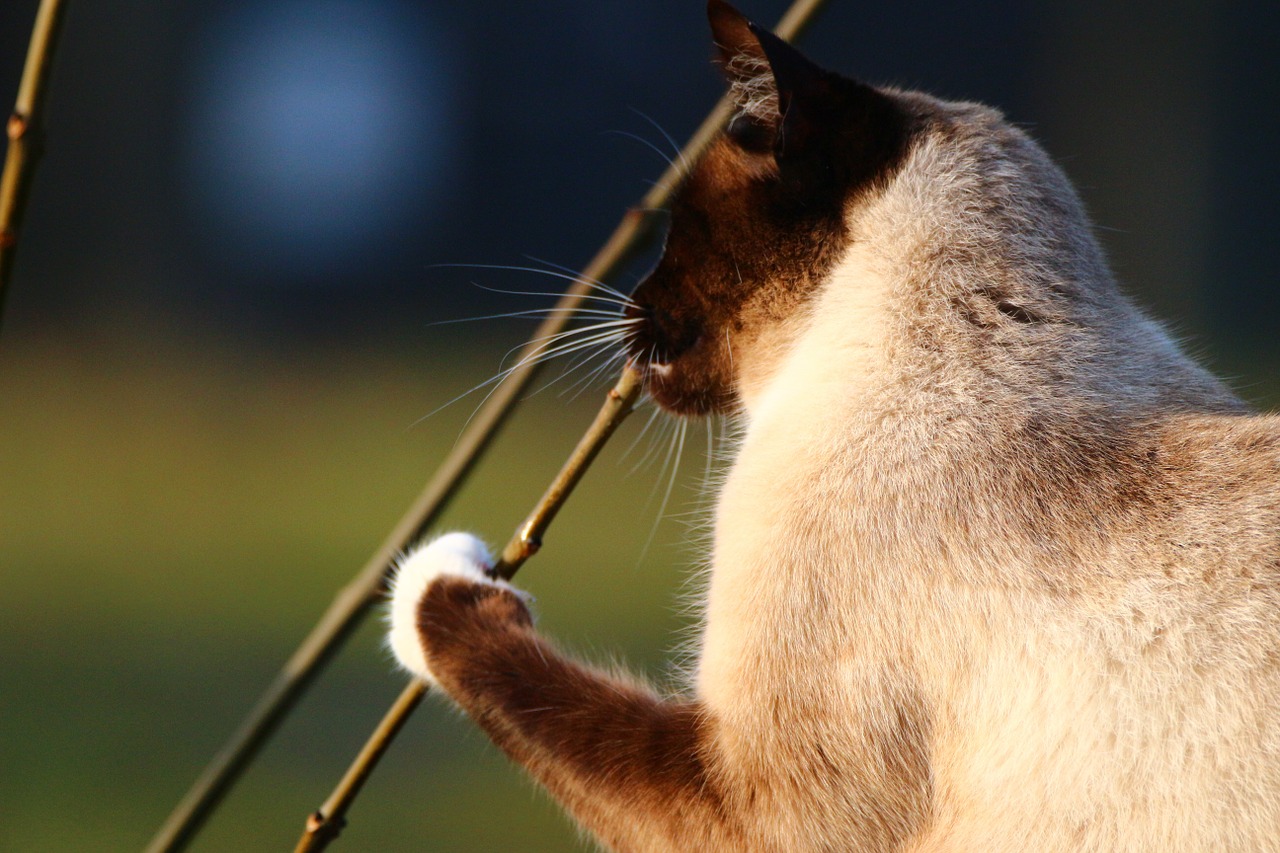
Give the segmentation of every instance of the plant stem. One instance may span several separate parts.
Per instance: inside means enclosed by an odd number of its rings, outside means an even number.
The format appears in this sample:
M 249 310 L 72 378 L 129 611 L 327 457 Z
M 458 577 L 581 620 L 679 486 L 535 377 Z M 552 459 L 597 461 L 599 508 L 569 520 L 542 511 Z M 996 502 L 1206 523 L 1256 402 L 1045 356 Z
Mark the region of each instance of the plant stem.
M 11 277 L 19 238 L 36 167 L 43 153 L 44 117 L 49 88 L 48 83 L 65 9 L 64 0 L 42 0 L 37 12 L 25 65 L 14 108 L 6 126 L 8 145 L 3 174 L 0 178 L 0 318 Z
M 543 536 L 553 520 L 601 449 L 625 417 L 629 415 L 642 389 L 643 377 L 633 365 L 628 364 L 614 387 L 609 391 L 603 406 L 533 510 L 505 547 L 491 572 L 497 577 L 510 580 L 528 558 L 540 549 Z
M 631 209 L 581 277 L 565 293 L 516 358 L 517 365 L 482 406 L 428 484 L 355 577 L 343 587 L 237 729 L 184 796 L 146 848 L 148 853 L 183 850 L 283 718 L 384 592 L 387 571 L 397 556 L 421 537 L 451 500 L 537 373 L 536 355 L 546 345 L 538 342 L 562 329 L 572 311 L 592 289 L 591 279 L 604 280 L 621 268 L 652 234 L 656 224 L 655 214 Z
M 629 364 L 603 407 L 533 511 L 508 542 L 492 572 L 495 576 L 510 580 L 527 559 L 539 550 L 546 530 L 604 444 L 632 408 L 633 401 L 640 393 L 643 377 Z M 419 679 L 412 679 L 379 723 L 325 803 L 309 816 L 294 853 L 317 853 L 326 849 L 346 825 L 346 813 L 394 738 L 427 693 L 428 686 Z M 681 157 L 677 162 L 693 162 L 701 152 L 709 138 L 728 118 L 732 105 L 726 95 L 712 112 L 688 147 L 694 152 Z M 798 0 L 779 24 L 778 34 L 791 40 L 809 21 L 825 0 Z M 671 191 L 665 180 L 657 184 L 667 195 Z
M 331 795 L 321 808 L 308 817 L 304 833 L 295 848 L 295 853 L 324 849 L 328 843 L 337 837 L 346 824 L 345 817 L 346 810 L 357 795 L 381 757 L 427 692 L 427 685 L 419 679 L 412 679 L 385 715 Z
M 727 96 L 718 103 L 680 153 L 636 207 L 628 210 L 608 240 L 562 297 L 519 354 L 517 365 L 480 409 L 441 466 L 381 546 L 337 596 L 240 725 L 175 808 L 147 847 L 147 853 L 183 850 L 285 716 L 384 591 L 387 572 L 395 557 L 423 535 L 449 502 L 503 424 L 540 366 L 532 357 L 542 349 L 541 340 L 561 330 L 597 281 L 609 282 L 653 237 L 673 191 L 732 113 L 733 105 Z M 826 0 L 796 0 L 780 21 L 776 31 L 783 39 L 794 40 L 809 23 Z
M 618 426 L 630 413 L 642 389 L 642 375 L 629 365 L 609 393 L 603 406 L 533 510 L 506 545 L 492 571 L 495 576 L 510 580 L 528 558 L 538 551 L 547 529 L 591 463 Z M 295 849 L 295 853 L 306 853 L 322 850 L 337 836 L 345 825 L 345 815 L 379 760 L 427 691 L 427 684 L 415 678 L 409 683 L 383 718 L 325 803 L 307 819 L 305 830 Z

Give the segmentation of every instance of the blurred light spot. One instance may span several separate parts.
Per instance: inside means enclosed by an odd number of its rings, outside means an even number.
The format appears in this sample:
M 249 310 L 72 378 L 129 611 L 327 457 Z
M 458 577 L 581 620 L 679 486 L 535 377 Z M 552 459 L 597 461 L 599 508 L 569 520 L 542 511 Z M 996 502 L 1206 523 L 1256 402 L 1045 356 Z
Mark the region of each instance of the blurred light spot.
M 446 36 L 418 9 L 393 0 L 315 0 L 251 5 L 233 10 L 205 34 L 194 69 L 186 173 L 203 230 L 222 260 L 283 277 L 326 277 L 378 259 L 369 256 L 409 230 L 425 229 L 429 212 L 444 201 L 450 159 L 456 148 L 453 69 Z

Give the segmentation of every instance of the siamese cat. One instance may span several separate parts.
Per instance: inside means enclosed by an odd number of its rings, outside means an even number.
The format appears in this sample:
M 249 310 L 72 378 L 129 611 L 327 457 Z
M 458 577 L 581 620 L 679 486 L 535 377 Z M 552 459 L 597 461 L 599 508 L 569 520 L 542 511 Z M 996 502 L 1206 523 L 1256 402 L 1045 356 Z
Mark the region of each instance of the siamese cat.
M 633 295 L 630 353 L 646 373 L 648 394 L 678 417 L 724 413 L 741 423 L 741 441 L 714 510 L 714 542 L 696 672 L 686 694 L 671 696 L 566 657 L 536 631 L 521 593 L 485 574 L 492 557 L 474 536 L 450 533 L 403 559 L 395 585 L 389 642 L 405 668 L 443 690 L 605 847 L 623 851 L 1142 851 L 1280 850 L 1280 421 L 1251 412 L 1118 291 L 1076 193 L 1040 147 L 991 108 L 855 82 L 822 69 L 720 0 L 708 6 L 719 61 L 740 109 L 676 195 L 664 255 Z

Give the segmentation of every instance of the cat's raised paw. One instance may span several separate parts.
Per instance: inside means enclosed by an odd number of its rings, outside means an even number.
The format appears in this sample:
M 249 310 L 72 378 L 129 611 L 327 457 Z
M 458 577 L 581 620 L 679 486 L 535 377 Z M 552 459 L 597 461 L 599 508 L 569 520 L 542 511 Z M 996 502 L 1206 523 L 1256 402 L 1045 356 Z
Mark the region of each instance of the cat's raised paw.
M 510 588 L 505 582 L 492 580 L 486 572 L 493 566 L 493 558 L 484 542 L 471 534 L 454 532 L 442 536 L 425 545 L 412 550 L 398 561 L 391 585 L 388 644 L 401 666 L 413 674 L 433 684 L 437 682 L 428 665 L 419 632 L 418 614 L 422 600 L 433 581 L 443 577 L 452 577 L 478 584 Z

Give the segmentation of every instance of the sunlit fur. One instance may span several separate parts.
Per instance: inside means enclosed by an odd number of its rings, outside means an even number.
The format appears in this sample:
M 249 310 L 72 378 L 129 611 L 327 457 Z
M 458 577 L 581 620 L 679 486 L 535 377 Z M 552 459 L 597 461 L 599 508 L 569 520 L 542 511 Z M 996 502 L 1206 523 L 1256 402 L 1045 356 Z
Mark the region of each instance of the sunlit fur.
M 1180 355 L 1161 330 L 1116 295 L 1082 220 L 1046 222 L 1034 196 L 1048 178 L 1071 219 L 1079 206 L 1039 150 L 983 107 L 936 105 L 956 123 L 941 141 L 922 139 L 896 182 L 850 217 L 859 236 L 773 371 L 743 387 L 747 432 L 717 511 L 717 541 L 697 690 L 713 710 L 756 736 L 743 739 L 741 763 L 781 764 L 792 743 L 848 744 L 851 723 L 893 725 L 896 695 L 914 696 L 928 730 L 931 787 L 927 823 L 902 847 L 915 850 L 1153 850 L 1276 849 L 1280 844 L 1280 592 L 1276 574 L 1280 520 L 1280 426 L 1271 416 L 1245 416 L 1219 383 Z M 848 779 L 883 760 L 869 740 L 864 751 L 832 749 L 836 772 L 813 774 L 814 802 L 777 830 L 797 849 L 861 849 L 855 825 L 832 831 L 851 807 Z M 999 282 L 1033 311 L 1072 315 L 1061 327 L 1001 326 L 994 306 L 988 330 L 954 315 L 954 302 Z M 1003 209 L 1020 216 L 997 233 L 962 212 L 998 190 L 1009 194 Z M 1081 291 L 1067 306 L 1040 287 L 1053 280 Z M 1060 270 L 1063 248 L 1079 253 L 1066 277 Z M 1021 186 L 1026 171 L 1039 172 L 1037 185 Z M 842 709 L 813 719 L 812 708 Z
M 485 569 L 492 565 L 493 559 L 484 543 L 474 536 L 455 531 L 435 539 L 428 545 L 417 548 L 397 560 L 390 590 L 392 602 L 387 614 L 388 631 L 387 646 L 404 668 L 431 684 L 436 681 L 424 656 L 416 625 L 416 609 L 429 584 L 438 577 L 445 574 L 466 578 L 474 583 L 499 584 L 485 576 Z
M 815 277 L 757 253 L 795 238 L 742 241 L 733 259 L 705 257 L 718 279 L 704 282 L 690 259 L 665 259 L 633 296 L 638 338 L 670 352 L 649 379 L 681 407 L 701 376 L 721 386 L 696 402 L 736 418 L 736 456 L 717 500 L 704 621 L 688 694 L 674 697 L 567 659 L 536 633 L 517 594 L 446 571 L 450 555 L 410 559 L 394 612 L 412 614 L 422 657 L 436 681 L 603 844 L 617 850 L 818 851 L 1180 851 L 1280 850 L 1280 421 L 1252 413 L 1117 291 L 1074 191 L 1041 149 L 991 108 L 884 90 L 911 130 L 905 147 L 847 193 L 838 226 L 822 233 L 840 255 Z M 778 218 L 753 223 L 735 163 L 759 165 L 761 156 L 722 139 L 702 163 L 683 222 L 705 222 L 707 253 L 725 251 L 710 217 L 717 205 L 748 227 L 786 228 Z M 722 51 L 759 52 L 744 21 L 718 0 L 711 13 Z M 752 296 L 731 302 L 738 259 Z M 761 83 L 738 86 L 756 103 Z M 767 162 L 753 180 L 772 181 Z

